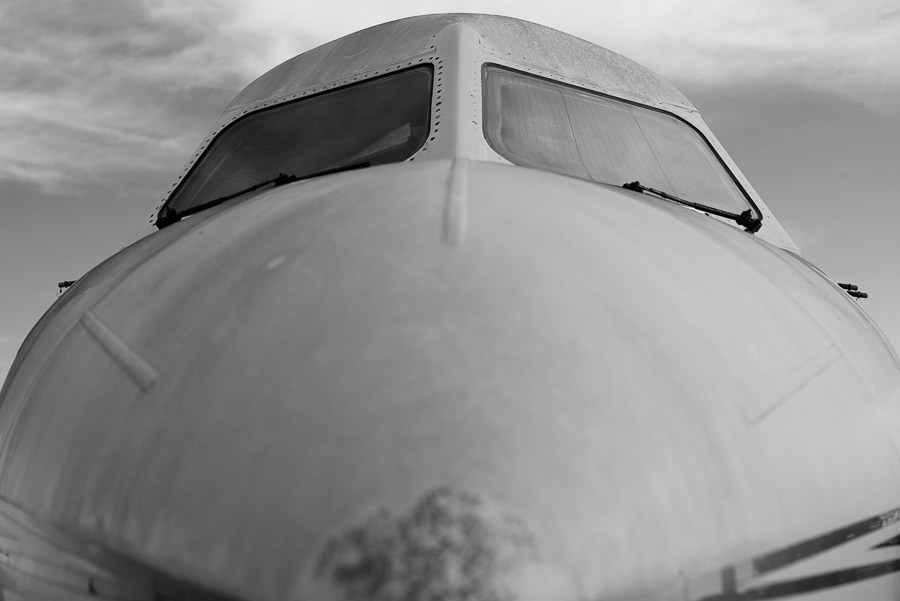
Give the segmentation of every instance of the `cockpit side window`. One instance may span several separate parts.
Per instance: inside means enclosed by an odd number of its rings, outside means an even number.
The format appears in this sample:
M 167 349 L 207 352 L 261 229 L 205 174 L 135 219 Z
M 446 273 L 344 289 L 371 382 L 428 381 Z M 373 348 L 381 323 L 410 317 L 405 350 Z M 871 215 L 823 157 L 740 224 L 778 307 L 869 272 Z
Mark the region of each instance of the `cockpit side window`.
M 514 164 L 552 171 L 598 182 L 620 185 L 635 181 L 691 201 L 704 204 L 730 213 L 739 214 L 749 209 L 757 212 L 708 143 L 692 126 L 672 115 L 655 109 L 621 101 L 596 93 L 492 65 L 483 68 L 484 110 L 484 134 L 491 147 L 499 154 Z
M 300 178 L 304 176 L 361 164 L 373 165 L 404 161 L 415 153 L 425 142 L 429 128 L 433 71 L 431 65 L 423 65 L 327 92 L 251 114 L 228 127 L 217 138 L 167 202 L 161 212 L 184 212 L 274 178 L 282 173 Z

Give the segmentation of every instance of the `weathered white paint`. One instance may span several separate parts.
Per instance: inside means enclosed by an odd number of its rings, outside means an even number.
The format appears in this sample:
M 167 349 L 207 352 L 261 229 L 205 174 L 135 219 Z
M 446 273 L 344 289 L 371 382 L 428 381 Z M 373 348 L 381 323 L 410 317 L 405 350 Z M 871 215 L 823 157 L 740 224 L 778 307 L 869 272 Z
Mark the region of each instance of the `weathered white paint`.
M 84 583 L 99 569 L 126 579 L 117 562 L 143 567 L 136 580 L 185 582 L 239 598 L 279 601 L 331 594 L 316 574 L 329 542 L 362 528 L 384 507 L 392 525 L 412 523 L 407 513 L 436 488 L 467 491 L 449 499 L 485 499 L 479 518 L 491 528 L 513 519 L 530 538 L 521 566 L 504 576 L 515 590 L 545 591 L 545 598 L 698 598 L 721 591 L 718 569 L 900 506 L 900 364 L 888 343 L 854 300 L 797 255 L 774 228 L 755 235 L 693 210 L 626 190 L 509 165 L 476 148 L 477 94 L 482 60 L 528 66 L 549 77 L 588 78 L 608 92 L 661 104 L 708 131 L 677 91 L 626 59 L 533 25 L 494 17 L 448 16 L 397 22 L 349 36 L 278 67 L 240 94 L 226 117 L 303 89 L 426 55 L 443 72 L 442 116 L 449 128 L 414 161 L 294 183 L 195 215 L 140 240 L 95 268 L 67 291 L 34 328 L 11 369 L 0 407 L 0 526 L 26 519 L 50 533 L 30 556 L 5 546 L 2 587 L 23 593 L 36 590 L 23 574 L 62 562 Z M 886 598 L 900 591 L 896 573 L 859 585 Z M 72 543 L 88 549 L 84 565 L 62 550 Z M 849 561 L 868 562 L 872 545 L 856 545 Z M 594 58 L 617 73 L 584 72 Z M 358 57 L 355 67 L 334 64 L 337 56 Z M 900 557 L 896 547 L 877 552 L 880 559 Z

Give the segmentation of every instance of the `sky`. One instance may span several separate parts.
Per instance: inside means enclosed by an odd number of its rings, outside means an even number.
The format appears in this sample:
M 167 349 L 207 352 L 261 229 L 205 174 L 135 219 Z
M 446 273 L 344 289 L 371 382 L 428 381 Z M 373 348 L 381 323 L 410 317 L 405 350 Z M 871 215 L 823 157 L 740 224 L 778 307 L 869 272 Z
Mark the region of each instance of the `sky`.
M 688 97 L 807 258 L 837 281 L 856 283 L 872 296 L 860 302 L 900 348 L 900 283 L 895 262 L 900 255 L 900 191 L 896 179 L 900 163 L 900 0 L 594 0 L 590 2 L 482 0 L 478 2 L 425 0 L 296 2 L 277 0 L 0 0 L 0 380 L 4 377 L 28 331 L 56 298 L 56 282 L 77 278 L 135 238 L 149 214 L 232 97 L 253 79 L 284 60 L 328 41 L 372 25 L 412 15 L 445 12 L 482 12 L 522 18 L 570 33 L 634 59 L 670 80 Z

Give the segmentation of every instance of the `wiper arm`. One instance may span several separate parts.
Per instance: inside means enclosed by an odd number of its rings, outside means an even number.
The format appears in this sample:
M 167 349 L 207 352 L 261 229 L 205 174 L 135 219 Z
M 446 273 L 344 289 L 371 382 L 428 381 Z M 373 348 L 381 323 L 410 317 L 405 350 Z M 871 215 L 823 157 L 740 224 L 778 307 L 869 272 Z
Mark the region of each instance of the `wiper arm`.
M 623 184 L 622 188 L 644 193 L 648 192 L 668 200 L 725 218 L 730 219 L 742 226 L 748 231 L 752 233 L 756 232 L 761 228 L 762 222 L 761 218 L 753 216 L 753 212 L 750 208 L 739 214 L 732 213 L 699 203 L 689 201 L 663 191 L 648 187 L 643 185 L 638 181 Z
M 194 214 L 232 199 L 269 185 L 273 187 L 335 173 L 368 167 L 371 164 L 367 161 L 337 167 L 302 176 L 292 175 L 281 173 L 277 176 L 250 186 L 233 193 L 178 211 L 166 206 L 156 220 L 155 225 L 160 229 L 176 222 L 187 216 Z

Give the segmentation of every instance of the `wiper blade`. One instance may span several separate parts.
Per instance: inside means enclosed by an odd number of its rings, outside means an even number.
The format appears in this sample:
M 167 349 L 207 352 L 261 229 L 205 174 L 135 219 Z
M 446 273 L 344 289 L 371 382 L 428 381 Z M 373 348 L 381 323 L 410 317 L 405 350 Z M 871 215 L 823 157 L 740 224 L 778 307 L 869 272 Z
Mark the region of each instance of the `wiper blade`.
M 166 206 L 156 220 L 155 225 L 160 229 L 176 222 L 187 216 L 194 214 L 237 197 L 270 185 L 275 187 L 289 183 L 310 179 L 325 175 L 368 167 L 371 164 L 367 161 L 332 168 L 314 173 L 300 176 L 281 173 L 277 176 L 250 186 L 233 193 L 178 211 Z
M 762 222 L 761 218 L 753 216 L 753 210 L 749 209 L 739 214 L 732 213 L 699 203 L 689 201 L 663 191 L 648 187 L 643 185 L 638 181 L 623 184 L 622 188 L 644 193 L 648 192 L 668 200 L 725 218 L 730 219 L 742 226 L 748 231 L 752 233 L 756 232 L 761 228 Z

